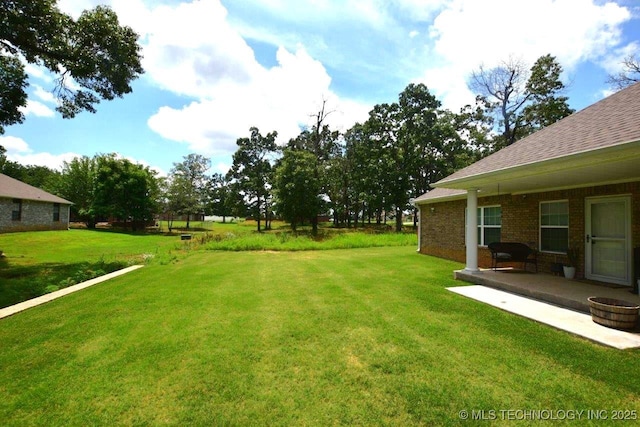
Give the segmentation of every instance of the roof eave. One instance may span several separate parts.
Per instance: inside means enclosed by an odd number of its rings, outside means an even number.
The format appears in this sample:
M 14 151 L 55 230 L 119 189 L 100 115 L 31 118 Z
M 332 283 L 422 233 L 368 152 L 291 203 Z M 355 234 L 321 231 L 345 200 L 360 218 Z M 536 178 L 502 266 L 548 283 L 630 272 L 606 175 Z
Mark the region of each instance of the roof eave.
M 456 179 L 451 179 L 445 178 L 433 184 L 433 188 L 443 188 L 467 190 L 468 189 L 478 188 L 505 176 L 518 175 L 529 172 L 535 173 L 541 170 L 549 169 L 551 171 L 566 168 L 568 164 L 574 167 L 578 167 L 581 165 L 588 165 L 598 162 L 606 163 L 612 158 L 619 157 L 627 152 L 638 155 L 640 148 L 640 141 L 630 141 L 602 148 L 584 151 L 565 156 L 558 157 L 542 161 L 533 162 L 464 177 Z

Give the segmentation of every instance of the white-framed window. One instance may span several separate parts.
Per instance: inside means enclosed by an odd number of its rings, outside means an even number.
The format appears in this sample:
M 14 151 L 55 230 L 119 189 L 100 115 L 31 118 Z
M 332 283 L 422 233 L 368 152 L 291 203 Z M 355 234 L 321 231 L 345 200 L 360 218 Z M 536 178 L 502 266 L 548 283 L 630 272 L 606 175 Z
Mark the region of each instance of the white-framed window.
M 501 239 L 501 231 L 502 215 L 501 206 L 483 206 L 477 208 L 477 212 L 478 246 L 486 246 L 490 243 L 495 242 L 499 242 Z M 467 223 L 466 218 L 467 212 L 465 209 L 465 227 Z
M 568 245 L 569 217 L 569 209 L 567 200 L 559 200 L 557 201 L 546 201 L 540 203 L 540 249 L 542 252 L 563 253 L 567 252 Z
M 56 222 L 60 222 L 60 204 L 58 203 L 54 203 L 53 206 L 53 221 Z
M 20 199 L 13 199 L 12 204 L 12 220 L 15 221 L 21 221 L 22 219 L 22 200 Z
M 479 207 L 477 211 L 478 231 L 478 244 L 481 246 L 486 246 L 490 243 L 495 242 L 499 242 L 501 239 L 501 227 L 502 217 L 501 206 L 488 206 L 484 207 Z

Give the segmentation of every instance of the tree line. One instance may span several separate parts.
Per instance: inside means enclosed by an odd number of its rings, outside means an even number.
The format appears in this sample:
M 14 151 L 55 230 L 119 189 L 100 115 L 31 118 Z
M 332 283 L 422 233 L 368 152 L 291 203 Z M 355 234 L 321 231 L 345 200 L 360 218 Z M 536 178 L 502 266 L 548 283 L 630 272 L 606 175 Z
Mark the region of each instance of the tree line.
M 65 163 L 60 172 L 39 166 L 23 166 L 0 157 L 0 171 L 73 201 L 73 213 L 90 227 L 104 217 L 119 219 L 135 227 L 161 214 L 168 219 L 186 215 L 188 221 L 195 214 L 250 217 L 256 218 L 258 231 L 270 228 L 270 222 L 276 216 L 289 222 L 294 230 L 301 224 L 308 224 L 317 232 L 319 215 L 329 215 L 335 226 L 356 227 L 369 223 L 384 224 L 392 218 L 397 232 L 401 230 L 404 214 L 412 209 L 411 199 L 429 191 L 432 184 L 459 169 L 572 113 L 560 77 L 562 68 L 552 55 L 544 55 L 529 68 L 521 61 L 510 59 L 491 69 L 480 67 L 470 77 L 469 86 L 477 95 L 475 104 L 466 106 L 456 113 L 446 109 L 424 84 L 410 84 L 400 93 L 396 102 L 375 105 L 366 120 L 341 133 L 330 128 L 326 118 L 332 114 L 325 102 L 314 116 L 313 124 L 282 146 L 276 144 L 277 132 L 262 133 L 256 127 L 249 129 L 249 135 L 238 139 L 231 167 L 227 174 L 209 173 L 211 160 L 199 154 L 191 154 L 176 162 L 167 177 L 160 177 L 153 171 L 112 154 L 77 158 Z

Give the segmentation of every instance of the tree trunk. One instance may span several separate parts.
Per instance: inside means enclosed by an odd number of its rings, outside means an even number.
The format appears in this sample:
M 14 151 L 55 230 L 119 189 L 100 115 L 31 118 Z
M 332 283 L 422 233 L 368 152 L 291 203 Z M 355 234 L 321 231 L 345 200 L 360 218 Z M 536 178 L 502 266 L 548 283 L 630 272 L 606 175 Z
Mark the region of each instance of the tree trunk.
M 188 212 L 187 217 L 186 229 L 189 229 L 190 227 L 190 215 Z
M 257 214 L 257 231 L 260 232 L 261 232 L 261 211 L 260 207 L 261 205 L 259 197 L 258 196 L 257 203 L 257 210 L 256 208 Z
M 402 209 L 398 207 L 396 209 L 396 232 L 401 232 L 402 230 L 403 221 L 402 214 Z

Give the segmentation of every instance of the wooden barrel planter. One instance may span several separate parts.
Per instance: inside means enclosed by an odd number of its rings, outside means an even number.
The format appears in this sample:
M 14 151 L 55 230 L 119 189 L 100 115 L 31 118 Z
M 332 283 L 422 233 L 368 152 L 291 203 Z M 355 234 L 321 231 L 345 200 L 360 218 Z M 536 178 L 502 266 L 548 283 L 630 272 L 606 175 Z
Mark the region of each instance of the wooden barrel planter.
M 588 297 L 592 319 L 596 323 L 611 328 L 628 330 L 636 327 L 640 310 L 640 306 L 626 301 L 602 297 Z

